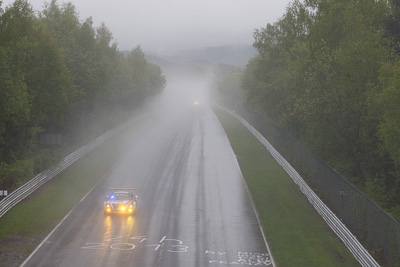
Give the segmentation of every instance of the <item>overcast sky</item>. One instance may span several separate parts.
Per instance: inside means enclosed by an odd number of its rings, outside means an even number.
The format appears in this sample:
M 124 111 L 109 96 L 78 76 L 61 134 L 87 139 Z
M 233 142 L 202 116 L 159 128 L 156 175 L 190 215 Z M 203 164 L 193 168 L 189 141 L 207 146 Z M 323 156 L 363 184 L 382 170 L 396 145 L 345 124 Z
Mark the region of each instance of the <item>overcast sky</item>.
M 114 42 L 117 42 L 119 50 L 130 50 L 138 45 L 145 51 L 157 52 L 233 44 L 253 44 L 253 36 L 254 29 L 263 27 L 278 20 L 284 13 L 287 6 L 292 0 L 76 0 L 66 1 L 58 0 L 59 5 L 65 2 L 72 2 L 76 8 L 82 21 L 91 16 L 97 28 L 103 21 L 113 34 Z M 43 11 L 45 0 L 29 0 L 35 11 Z M 13 2 L 13 0 L 3 0 L 3 8 Z

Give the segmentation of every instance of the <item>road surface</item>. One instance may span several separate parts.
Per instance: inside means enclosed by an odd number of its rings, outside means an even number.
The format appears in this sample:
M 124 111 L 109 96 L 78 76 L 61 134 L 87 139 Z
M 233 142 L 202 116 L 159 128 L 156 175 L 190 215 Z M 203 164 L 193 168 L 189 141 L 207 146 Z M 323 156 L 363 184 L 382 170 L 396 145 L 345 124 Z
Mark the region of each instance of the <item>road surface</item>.
M 173 267 L 204 266 L 272 266 L 266 245 L 235 156 L 221 125 L 204 97 L 209 83 L 204 80 L 190 81 L 177 78 L 170 80 L 164 96 L 154 103 L 146 114 L 146 123 L 142 123 L 135 136 L 126 145 L 128 152 L 72 211 L 27 260 L 23 266 L 136 266 L 140 267 L 153 266 Z M 137 187 L 138 209 L 134 216 L 112 216 L 103 214 L 103 204 L 108 187 Z M 193 101 L 199 101 L 199 105 L 193 105 Z

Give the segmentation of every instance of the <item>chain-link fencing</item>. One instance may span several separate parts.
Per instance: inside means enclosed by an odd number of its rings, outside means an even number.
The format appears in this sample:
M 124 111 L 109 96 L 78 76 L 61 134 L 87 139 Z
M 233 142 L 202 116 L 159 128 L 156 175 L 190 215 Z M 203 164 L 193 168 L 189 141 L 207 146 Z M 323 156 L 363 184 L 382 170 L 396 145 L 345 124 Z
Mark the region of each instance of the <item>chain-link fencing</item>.
M 266 122 L 257 114 L 248 111 L 243 106 L 223 103 L 224 106 L 237 113 L 243 118 L 268 140 L 277 151 L 294 167 L 303 175 L 309 185 L 313 190 L 336 215 L 353 233 L 369 251 L 371 255 L 386 266 L 400 266 L 400 223 L 393 217 L 368 198 L 345 178 L 332 168 L 325 163 L 308 149 L 289 134 L 281 129 L 272 124 Z

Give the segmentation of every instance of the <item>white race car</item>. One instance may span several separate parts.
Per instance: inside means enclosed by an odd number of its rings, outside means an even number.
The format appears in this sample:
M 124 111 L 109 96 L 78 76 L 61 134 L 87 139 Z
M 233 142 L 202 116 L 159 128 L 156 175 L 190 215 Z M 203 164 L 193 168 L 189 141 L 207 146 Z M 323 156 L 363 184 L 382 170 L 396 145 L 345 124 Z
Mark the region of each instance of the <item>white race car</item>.
M 112 191 L 107 196 L 104 202 L 104 214 L 112 214 L 116 213 L 123 214 L 135 214 L 137 206 L 137 201 L 138 197 L 130 191 L 137 189 L 135 188 L 108 188 Z

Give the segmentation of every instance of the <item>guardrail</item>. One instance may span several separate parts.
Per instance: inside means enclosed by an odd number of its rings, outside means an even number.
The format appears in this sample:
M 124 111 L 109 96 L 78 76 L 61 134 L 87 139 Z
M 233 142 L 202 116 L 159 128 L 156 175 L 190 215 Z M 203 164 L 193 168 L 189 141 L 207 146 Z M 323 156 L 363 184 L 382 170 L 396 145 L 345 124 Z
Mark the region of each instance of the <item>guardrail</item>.
M 267 149 L 270 153 L 289 175 L 292 179 L 299 187 L 301 191 L 305 194 L 309 201 L 330 227 L 335 233 L 339 237 L 362 266 L 380 266 L 351 232 L 338 218 L 323 202 L 312 190 L 298 173 L 275 149 L 257 130 L 238 114 L 222 107 L 224 109 L 242 122 L 252 133 Z
M 337 235 L 345 244 L 362 266 L 380 266 L 357 239 L 336 216 L 321 200 L 311 189 L 297 172 L 274 148 L 266 139 L 245 120 L 237 114 L 225 109 L 226 110 L 241 121 L 266 148 L 277 161 L 285 170 L 299 187 L 302 192 L 306 195 L 309 201 Z M 56 166 L 41 173 L 0 201 L 0 217 L 21 201 L 32 193 L 42 185 L 56 176 L 75 162 L 116 134 L 123 131 L 139 118 L 139 116 L 109 131 L 97 138 L 92 142 L 84 146 L 67 156 Z
M 0 201 L 0 218 L 5 214 L 13 207 L 32 193 L 45 183 L 53 178 L 77 161 L 90 152 L 102 144 L 107 140 L 116 134 L 121 132 L 133 124 L 133 122 L 137 120 L 144 115 L 140 115 L 108 131 L 102 135 L 98 137 L 93 141 L 77 150 L 72 153 L 64 158 L 59 164 L 49 169 L 42 172 L 28 182 L 11 193 L 6 197 Z

